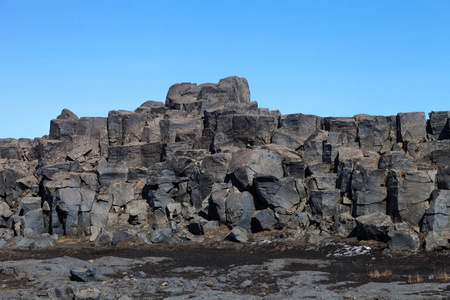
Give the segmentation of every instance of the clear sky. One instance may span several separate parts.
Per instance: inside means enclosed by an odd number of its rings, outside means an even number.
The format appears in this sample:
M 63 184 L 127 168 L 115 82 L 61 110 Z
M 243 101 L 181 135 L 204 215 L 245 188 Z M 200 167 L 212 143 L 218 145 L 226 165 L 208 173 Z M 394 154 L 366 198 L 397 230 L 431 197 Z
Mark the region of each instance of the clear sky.
M 450 1 L 379 0 L 355 1 L 300 1 L 258 1 L 246 0 L 206 1 L 100 0 L 0 0 L 0 138 L 38 137 L 48 134 L 50 120 L 57 117 L 63 108 L 68 108 L 79 116 L 107 116 L 108 110 L 133 110 L 148 100 L 164 101 L 168 88 L 177 82 L 215 82 L 224 77 L 235 75 L 248 78 L 252 100 L 258 101 L 260 107 L 279 110 L 284 114 L 300 112 L 322 116 L 352 116 L 356 114 L 394 115 L 400 112 L 450 110 Z

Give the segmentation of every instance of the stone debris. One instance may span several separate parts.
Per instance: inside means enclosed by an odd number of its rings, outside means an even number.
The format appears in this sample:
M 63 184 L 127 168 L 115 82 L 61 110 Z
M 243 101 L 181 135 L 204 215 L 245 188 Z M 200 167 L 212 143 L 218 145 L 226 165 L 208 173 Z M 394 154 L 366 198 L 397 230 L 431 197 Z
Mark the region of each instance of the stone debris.
M 428 251 L 448 248 L 450 233 L 449 209 L 450 165 L 450 150 L 449 111 L 430 112 L 428 121 L 424 112 L 400 113 L 394 116 L 321 117 L 299 113 L 286 115 L 260 107 L 251 99 L 247 79 L 233 76 L 221 80 L 216 84 L 179 83 L 169 88 L 165 102 L 147 101 L 134 111 L 112 110 L 107 117 L 79 117 L 66 108 L 50 124 L 49 135 L 33 139 L 0 139 L 0 247 L 23 249 L 50 247 L 63 237 L 86 239 L 96 246 L 120 245 L 124 240 L 139 239 L 146 243 L 176 243 L 186 240 L 199 240 L 223 227 L 231 231 L 229 239 L 246 242 L 254 232 L 283 230 L 317 244 L 333 235 L 383 241 L 393 250 L 411 250 L 425 246 Z

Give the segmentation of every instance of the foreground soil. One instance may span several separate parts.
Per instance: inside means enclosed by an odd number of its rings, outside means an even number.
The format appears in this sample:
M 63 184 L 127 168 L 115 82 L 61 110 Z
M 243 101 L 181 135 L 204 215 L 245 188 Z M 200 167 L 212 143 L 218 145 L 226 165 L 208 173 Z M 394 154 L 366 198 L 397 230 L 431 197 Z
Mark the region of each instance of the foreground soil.
M 150 276 L 174 276 L 173 269 L 188 267 L 200 267 L 212 270 L 220 270 L 239 265 L 249 265 L 260 264 L 272 259 L 290 258 L 308 260 L 319 260 L 325 262 L 319 269 L 330 274 L 330 280 L 335 282 L 346 281 L 353 281 L 356 285 L 374 281 L 390 282 L 397 281 L 450 282 L 450 251 L 427 253 L 423 251 L 402 251 L 392 252 L 384 250 L 384 244 L 373 242 L 361 242 L 351 239 L 337 241 L 331 245 L 323 247 L 315 247 L 307 244 L 284 241 L 263 242 L 250 244 L 239 244 L 225 241 L 200 243 L 186 242 L 175 244 L 156 244 L 148 245 L 136 244 L 131 240 L 114 247 L 97 247 L 84 243 L 73 243 L 59 244 L 55 247 L 31 250 L 0 249 L 0 261 L 32 259 L 40 260 L 66 256 L 85 260 L 89 260 L 107 256 L 137 259 L 143 257 L 167 257 L 172 259 L 159 263 L 157 267 L 141 268 Z M 343 244 L 356 246 L 369 246 L 372 250 L 366 255 L 335 256 Z M 288 266 L 288 271 L 317 270 L 315 264 L 303 264 L 299 263 Z

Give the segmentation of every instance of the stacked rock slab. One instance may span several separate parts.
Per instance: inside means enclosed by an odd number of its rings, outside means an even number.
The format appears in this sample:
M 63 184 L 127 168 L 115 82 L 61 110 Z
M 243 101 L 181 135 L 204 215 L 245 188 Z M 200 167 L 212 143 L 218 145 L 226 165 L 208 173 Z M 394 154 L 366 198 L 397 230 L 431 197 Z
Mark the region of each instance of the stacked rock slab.
M 226 226 L 231 232 L 227 239 L 245 243 L 247 235 L 258 231 L 279 230 L 309 234 L 309 241 L 314 233 L 325 236 L 332 234 L 384 241 L 394 250 L 415 249 L 423 245 L 429 251 L 449 247 L 450 229 L 450 111 L 430 112 L 428 121 L 422 112 L 400 113 L 396 116 L 380 116 L 360 115 L 345 118 L 323 117 L 298 113 L 285 115 L 259 107 L 256 102 L 251 102 L 248 84 L 245 78 L 228 77 L 215 84 L 180 83 L 170 87 L 165 102 L 147 101 L 134 111 L 112 110 L 106 118 L 78 117 L 66 108 L 50 123 L 50 135 L 34 139 L 0 139 L 0 244 L 18 248 L 38 247 L 43 239 L 71 236 L 86 237 L 99 246 L 117 244 L 131 236 L 152 243 L 194 240 L 220 226 Z

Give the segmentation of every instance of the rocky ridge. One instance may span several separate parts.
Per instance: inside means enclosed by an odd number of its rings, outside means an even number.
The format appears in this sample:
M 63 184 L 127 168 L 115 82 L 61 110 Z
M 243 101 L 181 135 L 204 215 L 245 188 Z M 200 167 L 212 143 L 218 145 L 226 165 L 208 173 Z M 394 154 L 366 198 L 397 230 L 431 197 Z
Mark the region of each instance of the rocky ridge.
M 175 243 L 185 240 L 202 241 L 202 236 L 224 226 L 230 230 L 225 239 L 245 243 L 251 233 L 278 230 L 294 238 L 319 243 L 332 235 L 382 241 L 392 250 L 424 249 L 430 251 L 449 248 L 450 234 L 450 148 L 449 111 L 431 112 L 428 120 L 423 112 L 400 113 L 395 116 L 322 117 L 298 113 L 286 115 L 263 108 L 250 100 L 250 92 L 246 78 L 228 77 L 216 84 L 208 83 L 200 85 L 188 83 L 174 84 L 168 91 L 166 102 L 147 101 L 134 111 L 110 111 L 107 117 L 78 117 L 66 108 L 51 122 L 49 136 L 33 139 L 0 139 L 0 247 L 35 248 L 51 246 L 63 236 L 85 238 L 97 246 L 115 245 L 130 237 L 149 243 Z

